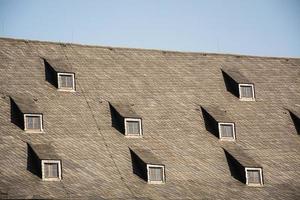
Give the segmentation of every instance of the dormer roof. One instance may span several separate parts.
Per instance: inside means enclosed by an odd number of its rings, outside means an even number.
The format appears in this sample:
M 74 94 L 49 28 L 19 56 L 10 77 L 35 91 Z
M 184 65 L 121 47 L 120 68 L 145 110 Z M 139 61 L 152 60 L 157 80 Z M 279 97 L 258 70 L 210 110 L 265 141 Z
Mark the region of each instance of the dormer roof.
M 49 144 L 35 144 L 29 143 L 29 145 L 35 153 L 40 160 L 57 160 L 61 159 L 56 153 L 54 147 Z
M 131 105 L 127 104 L 119 103 L 110 103 L 111 106 L 124 118 L 143 118 L 137 114 L 134 110 Z
M 223 109 L 219 107 L 215 106 L 201 106 L 202 110 L 203 109 L 209 114 L 218 122 L 230 122 L 232 121 L 227 114 L 227 112 Z
M 288 108 L 287 110 L 294 115 L 299 119 L 300 119 L 300 106 L 296 106 L 292 108 Z
M 44 59 L 44 61 L 48 63 L 57 73 L 74 73 L 71 71 L 73 71 L 71 67 L 71 65 L 68 60 L 64 59 L 60 58 L 62 59 Z
M 10 97 L 14 102 L 22 113 L 24 114 L 28 113 L 37 114 L 41 113 L 38 108 L 38 107 L 33 99 L 28 97 L 22 96 L 22 97 L 13 95 L 15 96 L 10 96 Z
M 155 156 L 149 149 L 144 149 L 137 147 L 130 147 L 131 150 L 142 160 L 143 160 L 144 163 L 151 164 L 163 165 L 162 161 Z
M 223 73 L 224 72 L 233 79 L 236 83 L 241 84 L 251 84 L 252 82 L 248 80 L 245 76 L 236 69 L 231 68 L 227 69 L 226 68 L 222 68 Z
M 261 167 L 255 160 L 245 153 L 243 149 L 239 146 L 236 144 L 226 144 L 228 145 L 223 145 L 223 149 L 233 157 L 244 167 Z

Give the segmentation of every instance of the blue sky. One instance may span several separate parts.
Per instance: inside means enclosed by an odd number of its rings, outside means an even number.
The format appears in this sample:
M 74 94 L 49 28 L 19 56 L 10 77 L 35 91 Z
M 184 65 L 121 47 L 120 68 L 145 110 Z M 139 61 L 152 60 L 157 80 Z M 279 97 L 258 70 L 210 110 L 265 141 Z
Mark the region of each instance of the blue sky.
M 104 0 L 0 0 L 0 37 L 19 38 L 50 41 L 70 42 L 97 45 L 144 48 L 187 51 L 244 54 L 266 56 L 277 56 L 300 57 L 300 0 Z

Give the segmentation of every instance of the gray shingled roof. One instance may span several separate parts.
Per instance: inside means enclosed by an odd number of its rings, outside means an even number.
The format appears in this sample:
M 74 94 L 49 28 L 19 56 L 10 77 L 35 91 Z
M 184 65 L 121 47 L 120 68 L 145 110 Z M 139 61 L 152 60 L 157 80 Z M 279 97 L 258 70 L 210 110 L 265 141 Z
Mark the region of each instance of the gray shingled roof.
M 130 147 L 130 148 L 144 163 L 149 164 L 163 164 L 161 160 L 157 158 L 157 156 L 152 153 L 151 150 L 147 149 L 145 149 L 134 147 Z
M 221 108 L 213 106 L 200 106 L 205 109 L 205 111 L 209 113 L 217 122 L 233 122 L 228 115 L 225 109 L 223 108 Z
M 23 114 L 30 113 L 41 113 L 38 108 L 33 99 L 27 96 L 10 96 L 11 98 L 18 107 Z
M 60 158 L 56 153 L 54 148 L 49 144 L 29 144 L 32 149 L 40 160 L 58 159 L 60 159 Z
M 253 83 L 250 81 L 242 74 L 236 69 L 228 68 L 228 69 L 225 67 L 226 68 L 222 68 L 222 72 L 223 71 L 226 73 L 234 80 L 238 83 Z
M 131 105 L 119 103 L 110 103 L 113 107 L 122 117 L 127 118 L 143 118 L 137 114 L 133 109 Z
M 289 113 L 286 109 L 300 103 L 300 59 L 288 58 L 277 58 L 165 51 L 91 46 L 8 39 L 0 39 L 0 193 L 0 198 L 95 199 L 255 199 L 300 199 L 300 139 Z M 222 146 L 226 141 L 220 141 L 206 130 L 202 114 L 199 110 L 199 105 L 225 108 L 230 117 L 236 123 L 236 141 L 232 143 L 240 146 L 245 153 L 263 167 L 264 187 L 249 187 L 232 177 Z M 51 182 L 43 181 L 27 169 L 28 154 L 27 143 L 38 144 L 51 144 L 62 161 L 62 181 Z M 10 95 L 28 96 L 33 99 L 43 115 L 44 133 L 26 133 L 11 122 Z M 129 146 L 148 149 L 160 158 L 166 169 L 166 184 L 149 185 L 133 172 Z M 134 104 L 133 108 L 143 119 L 143 138 L 127 138 L 112 126 L 109 102 L 122 102 Z M 45 68 L 42 58 L 56 59 L 69 64 L 76 76 L 76 92 L 62 92 L 45 80 Z M 255 83 L 256 101 L 241 101 L 226 90 L 221 70 L 222 66 L 234 66 L 239 66 L 238 71 Z
M 72 65 L 65 59 L 53 59 L 49 58 L 51 59 L 45 59 L 45 61 L 49 63 L 52 68 L 57 72 L 70 72 L 68 73 L 72 72 Z
M 226 144 L 228 145 L 223 145 L 224 150 L 226 151 L 232 156 L 244 167 L 260 167 L 260 164 L 255 161 L 255 160 L 245 153 L 241 147 L 235 144 Z

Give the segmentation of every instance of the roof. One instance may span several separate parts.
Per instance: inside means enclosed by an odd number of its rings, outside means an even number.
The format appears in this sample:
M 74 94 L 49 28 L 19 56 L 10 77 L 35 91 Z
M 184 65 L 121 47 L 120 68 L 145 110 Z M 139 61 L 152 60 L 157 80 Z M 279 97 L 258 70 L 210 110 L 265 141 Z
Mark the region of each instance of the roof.
M 157 158 L 151 151 L 152 150 L 146 149 L 145 149 L 134 147 L 130 147 L 131 150 L 144 162 L 148 164 L 152 164 L 163 165 L 162 161 Z
M 181 199 L 299 199 L 300 183 L 300 140 L 290 116 L 286 109 L 300 103 L 300 59 L 288 58 L 275 58 L 214 54 L 194 53 L 122 48 L 113 48 L 8 39 L 0 39 L 0 169 L 0 198 L 21 199 L 29 198 L 50 199 Z M 242 147 L 243 152 L 263 167 L 264 187 L 251 188 L 232 177 L 222 146 L 223 142 L 206 130 L 202 115 L 199 111 L 199 105 L 224 108 L 229 116 L 236 124 L 236 144 Z M 36 144 L 51 144 L 57 154 L 62 160 L 62 181 L 46 182 L 27 169 L 27 143 Z M 10 121 L 10 95 L 32 97 L 44 116 L 43 123 L 44 133 L 26 133 Z M 166 183 L 159 185 L 149 185 L 133 172 L 131 156 L 128 148 L 132 146 L 149 150 L 162 161 L 166 169 Z M 143 119 L 143 138 L 125 138 L 112 124 L 109 102 L 119 102 L 130 105 Z M 76 76 L 76 92 L 62 92 L 45 80 L 45 67 L 42 58 L 67 60 Z M 234 66 L 239 66 L 238 71 L 255 83 L 256 101 L 241 101 L 226 90 L 221 70 L 222 66 Z
M 294 105 L 293 107 L 286 109 L 290 112 L 291 112 L 300 119 L 300 105 L 296 106 L 298 105 Z
M 56 154 L 56 153 L 53 147 L 49 144 L 30 144 L 29 142 L 29 145 L 35 153 L 40 160 L 49 160 L 53 159 L 56 160 L 61 158 Z
M 239 162 L 242 166 L 247 167 L 260 167 L 262 166 L 253 159 L 253 158 L 246 154 L 242 148 L 242 147 L 239 146 L 234 144 L 235 145 L 230 144 L 232 145 L 223 145 L 224 150 L 227 152 Z
M 133 109 L 131 105 L 119 103 L 110 103 L 114 108 L 122 117 L 127 118 L 143 118 L 137 114 Z
M 23 114 L 30 113 L 34 114 L 41 113 L 38 108 L 38 107 L 35 102 L 34 99 L 24 96 L 11 96 L 12 99 L 18 107 Z
M 64 73 L 62 72 L 69 73 L 73 73 L 72 70 L 71 62 L 70 64 L 67 59 L 63 57 L 64 58 L 50 59 L 45 59 L 45 61 L 57 72 L 59 72 Z
M 217 122 L 232 122 L 232 121 L 229 117 L 226 110 L 220 108 L 216 106 L 201 106 L 204 110 L 210 114 Z
M 236 69 L 231 68 L 227 69 L 226 68 L 222 68 L 222 72 L 223 71 L 232 78 L 235 82 L 240 84 L 245 83 L 254 83 L 250 81 L 247 78 Z

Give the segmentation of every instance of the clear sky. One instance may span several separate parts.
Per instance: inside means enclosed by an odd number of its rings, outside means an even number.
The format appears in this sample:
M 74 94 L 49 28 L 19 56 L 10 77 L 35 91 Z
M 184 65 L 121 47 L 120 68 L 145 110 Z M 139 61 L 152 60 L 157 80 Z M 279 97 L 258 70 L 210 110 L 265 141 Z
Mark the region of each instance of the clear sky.
M 109 46 L 148 48 L 171 50 L 224 53 L 245 54 L 265 56 L 277 56 L 300 57 L 300 0 L 0 0 L 0 37 L 19 38 L 50 41 L 68 42 Z

